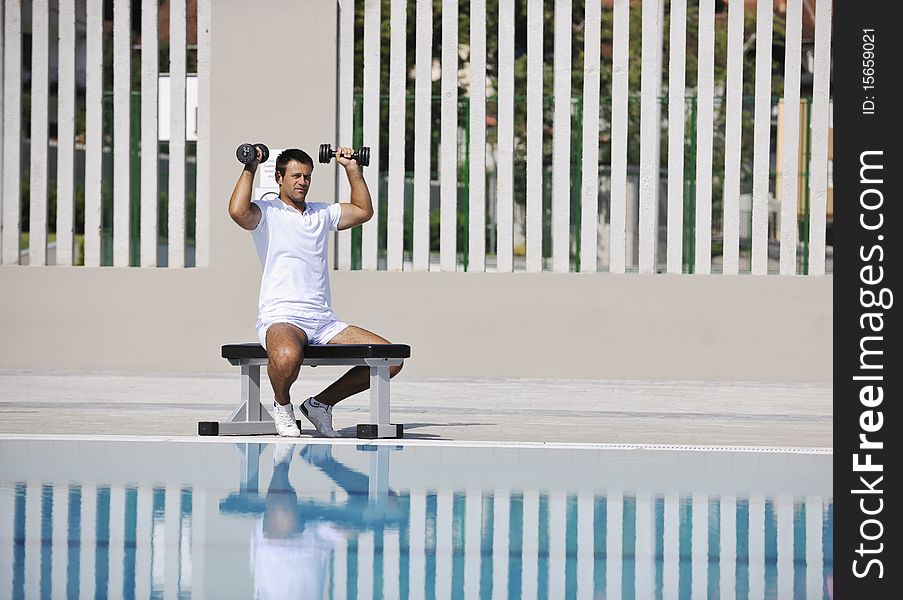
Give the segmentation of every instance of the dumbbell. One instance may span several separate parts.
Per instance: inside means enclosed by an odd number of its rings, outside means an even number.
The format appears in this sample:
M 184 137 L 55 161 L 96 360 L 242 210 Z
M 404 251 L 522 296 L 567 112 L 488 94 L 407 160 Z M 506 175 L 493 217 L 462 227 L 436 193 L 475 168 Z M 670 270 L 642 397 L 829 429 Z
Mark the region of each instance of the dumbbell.
M 248 164 L 255 160 L 257 155 L 256 150 L 259 147 L 262 153 L 261 163 L 266 162 L 269 156 L 269 150 L 267 146 L 261 143 L 252 144 L 248 143 L 244 143 L 239 146 L 236 151 L 236 156 L 239 161 L 244 164 Z
M 360 148 L 352 154 L 351 159 L 357 161 L 360 166 L 368 166 L 370 161 L 370 148 L 365 146 Z M 336 154 L 336 151 L 332 149 L 331 144 L 321 144 L 319 147 L 319 163 L 329 163 Z

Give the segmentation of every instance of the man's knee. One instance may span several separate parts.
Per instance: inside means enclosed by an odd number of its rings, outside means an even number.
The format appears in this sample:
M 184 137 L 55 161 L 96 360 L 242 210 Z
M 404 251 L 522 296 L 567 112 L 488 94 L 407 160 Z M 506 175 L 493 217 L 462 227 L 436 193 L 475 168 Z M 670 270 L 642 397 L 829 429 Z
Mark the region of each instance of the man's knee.
M 400 365 L 394 366 L 389 367 L 389 372 L 390 378 L 392 378 L 396 375 L 402 370 L 404 364 L 403 360 Z
M 286 373 L 299 369 L 303 360 L 303 350 L 293 345 L 279 345 L 268 350 L 268 360 L 271 366 L 276 368 L 280 372 Z

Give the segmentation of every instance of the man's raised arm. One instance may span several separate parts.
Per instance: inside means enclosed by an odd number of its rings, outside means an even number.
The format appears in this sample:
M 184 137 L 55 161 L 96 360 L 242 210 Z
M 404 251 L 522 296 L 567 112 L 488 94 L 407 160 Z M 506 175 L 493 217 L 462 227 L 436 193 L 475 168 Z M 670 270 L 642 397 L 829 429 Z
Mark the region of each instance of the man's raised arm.
M 340 203 L 341 213 L 338 229 L 343 230 L 351 228 L 369 221 L 373 215 L 373 207 L 370 193 L 357 161 L 350 159 L 354 151 L 347 147 L 341 147 L 336 150 L 336 162 L 342 165 L 345 169 L 351 191 L 350 203 Z
M 261 213 L 259 207 L 251 203 L 251 197 L 254 177 L 258 166 L 262 158 L 261 148 L 256 148 L 257 158 L 244 166 L 239 178 L 232 193 L 229 203 L 229 215 L 238 225 L 247 230 L 252 230 L 256 228 L 261 218 Z

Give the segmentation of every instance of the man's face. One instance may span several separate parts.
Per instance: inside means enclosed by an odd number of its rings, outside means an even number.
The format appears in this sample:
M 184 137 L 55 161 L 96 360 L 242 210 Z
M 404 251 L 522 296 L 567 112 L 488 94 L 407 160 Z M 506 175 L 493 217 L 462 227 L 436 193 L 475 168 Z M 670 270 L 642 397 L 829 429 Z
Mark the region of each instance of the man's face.
M 311 182 L 311 176 L 313 169 L 312 165 L 303 164 L 297 161 L 292 160 L 287 163 L 284 176 L 280 177 L 277 171 L 277 181 L 280 186 L 280 196 L 288 199 L 295 203 L 300 203 L 305 201 Z

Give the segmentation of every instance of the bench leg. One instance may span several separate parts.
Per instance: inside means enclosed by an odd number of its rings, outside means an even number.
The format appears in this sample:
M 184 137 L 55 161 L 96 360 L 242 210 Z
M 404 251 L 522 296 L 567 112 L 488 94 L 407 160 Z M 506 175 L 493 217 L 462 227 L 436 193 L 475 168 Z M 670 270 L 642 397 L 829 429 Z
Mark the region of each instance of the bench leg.
M 370 367 L 370 408 L 371 418 L 378 424 L 388 424 L 390 420 L 389 389 L 390 383 L 388 367 Z
M 256 365 L 240 365 L 241 375 L 241 384 L 240 403 L 225 422 L 235 422 L 260 421 L 263 414 L 269 415 L 267 411 L 263 410 L 260 401 L 260 368 Z
M 220 422 L 198 422 L 198 435 L 252 435 L 257 434 L 276 435 L 275 425 L 270 412 L 263 407 L 260 401 L 260 364 L 241 364 L 241 402 L 226 421 Z
M 245 418 L 243 419 L 235 415 L 229 420 L 233 422 L 244 421 L 262 421 L 261 417 L 264 412 L 260 402 L 260 367 L 256 365 L 241 365 L 241 396 L 242 404 L 245 408 Z
M 403 425 L 390 423 L 390 378 L 388 365 L 370 366 L 370 416 L 372 423 L 368 424 L 358 424 L 357 429 L 357 437 L 366 439 L 383 438 L 394 438 L 399 439 L 403 437 Z

